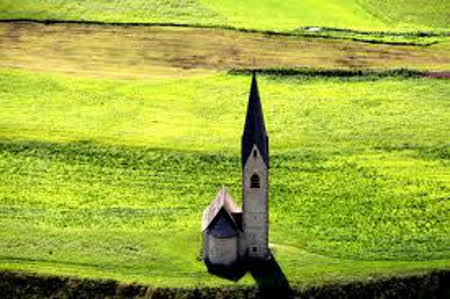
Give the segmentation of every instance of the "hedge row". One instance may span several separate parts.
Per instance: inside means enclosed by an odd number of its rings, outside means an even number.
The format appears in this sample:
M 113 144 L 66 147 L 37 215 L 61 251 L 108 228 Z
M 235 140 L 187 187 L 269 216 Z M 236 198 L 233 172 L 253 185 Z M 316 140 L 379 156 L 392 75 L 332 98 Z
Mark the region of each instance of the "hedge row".
M 450 271 L 441 271 L 428 274 L 375 280 L 367 282 L 354 282 L 346 284 L 333 284 L 300 289 L 301 288 L 292 288 L 288 290 L 262 289 L 255 287 L 203 288 L 160 288 L 142 285 L 121 283 L 113 280 L 101 280 L 79 279 L 66 277 L 46 276 L 41 276 L 30 274 L 10 272 L 0 272 L 0 296 L 4 298 L 98 298 L 106 297 L 113 298 L 150 298 L 154 299 L 167 298 L 271 298 L 275 295 L 279 299 L 288 297 L 295 298 L 450 298 Z

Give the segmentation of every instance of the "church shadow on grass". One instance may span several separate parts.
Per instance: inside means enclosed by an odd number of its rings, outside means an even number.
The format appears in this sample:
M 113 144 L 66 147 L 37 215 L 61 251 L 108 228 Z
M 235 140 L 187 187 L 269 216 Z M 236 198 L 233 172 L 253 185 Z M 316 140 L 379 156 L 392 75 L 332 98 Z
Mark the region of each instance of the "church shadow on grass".
M 279 298 L 288 298 L 292 297 L 292 290 L 286 277 L 273 255 L 272 254 L 270 259 L 266 261 L 259 261 L 246 263 L 245 265 L 237 265 L 229 267 L 220 267 L 209 265 L 207 267 L 209 273 L 228 280 L 237 281 L 243 277 L 248 272 L 251 274 L 255 281 L 262 297 L 267 298 L 272 298 L 275 296 Z

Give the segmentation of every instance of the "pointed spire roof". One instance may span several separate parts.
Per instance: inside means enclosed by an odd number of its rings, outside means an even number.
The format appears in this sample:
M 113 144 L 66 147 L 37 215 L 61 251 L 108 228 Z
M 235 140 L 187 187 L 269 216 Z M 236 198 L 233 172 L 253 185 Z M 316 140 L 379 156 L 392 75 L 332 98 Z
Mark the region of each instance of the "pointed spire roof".
M 254 145 L 256 145 L 265 163 L 268 167 L 268 138 L 265 126 L 261 103 L 256 78 L 256 73 L 253 72 L 249 98 L 245 123 L 242 139 L 242 167 L 244 167 L 246 162 L 252 151 Z
M 253 70 L 253 73 L 250 91 L 249 100 L 247 108 L 247 112 L 244 130 L 244 135 L 254 135 L 256 134 L 267 135 L 266 133 L 264 120 L 257 82 L 256 78 L 256 74 Z

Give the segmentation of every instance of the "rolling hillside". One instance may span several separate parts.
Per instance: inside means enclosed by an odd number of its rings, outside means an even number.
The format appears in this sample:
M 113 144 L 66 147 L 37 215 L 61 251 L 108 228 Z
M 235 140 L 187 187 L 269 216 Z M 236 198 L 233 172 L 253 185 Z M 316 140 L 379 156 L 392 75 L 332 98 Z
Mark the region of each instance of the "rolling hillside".
M 0 0 L 0 131 L 0 273 L 0 277 L 17 277 L 11 271 L 26 273 L 18 277 L 57 275 L 63 282 L 65 277 L 100 279 L 110 278 L 127 283 L 140 283 L 155 288 L 235 287 L 239 290 L 256 285 L 250 274 L 235 283 L 209 274 L 199 258 L 201 245 L 200 224 L 201 212 L 224 185 L 236 201 L 240 202 L 240 139 L 250 82 L 249 69 L 259 68 L 259 86 L 270 142 L 270 247 L 290 285 L 295 288 L 347 282 L 375 282 L 401 276 L 429 277 L 430 272 L 450 270 L 450 137 L 448 130 L 450 119 L 450 70 L 449 1 L 296 0 L 224 1 L 200 0 L 73 0 Z
M 0 78 L 1 119 L 0 166 L 1 227 L 0 232 L 0 269 L 18 270 L 88 277 L 105 277 L 160 286 L 211 286 L 230 283 L 207 274 L 202 263 L 196 260 L 200 249 L 200 213 L 223 184 L 239 202 L 240 191 L 239 143 L 249 82 L 248 76 L 213 75 L 183 79 L 169 79 L 137 82 L 95 79 L 78 79 L 62 76 L 2 70 Z M 293 287 L 299 286 L 448 268 L 450 264 L 449 240 L 448 195 L 450 191 L 448 134 L 446 129 L 450 120 L 448 97 L 449 81 L 435 79 L 377 78 L 327 79 L 302 77 L 287 79 L 269 76 L 260 78 L 261 93 L 271 140 L 270 241 L 278 261 Z M 238 284 L 251 284 L 251 278 L 247 277 Z
M 32 0 L 17 1 L 13 0 L 0 0 L 0 19 L 15 19 L 19 18 L 40 19 L 75 20 L 110 22 L 170 23 L 226 26 L 241 28 L 283 31 L 289 31 L 305 26 L 318 26 L 364 30 L 400 31 L 433 30 L 449 30 L 450 26 L 449 18 L 450 4 L 447 0 L 424 0 L 404 1 L 384 0 L 380 1 L 364 0 L 336 0 L 320 1 L 308 0 L 304 1 L 292 0 L 279 1 L 275 0 L 252 0 L 242 1 L 224 0 L 220 1 L 206 0 L 130 0 L 112 1 L 102 0 L 80 1 Z

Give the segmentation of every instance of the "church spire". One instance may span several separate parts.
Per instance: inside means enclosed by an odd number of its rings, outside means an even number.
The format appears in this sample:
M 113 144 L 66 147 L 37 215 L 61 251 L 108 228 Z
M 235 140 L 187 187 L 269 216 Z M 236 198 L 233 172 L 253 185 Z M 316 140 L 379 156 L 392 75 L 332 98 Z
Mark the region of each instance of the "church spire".
M 252 151 L 254 145 L 256 145 L 267 167 L 268 165 L 268 138 L 265 126 L 263 114 L 259 94 L 255 71 L 253 74 L 248 104 L 244 130 L 242 138 L 242 168 L 245 164 Z

